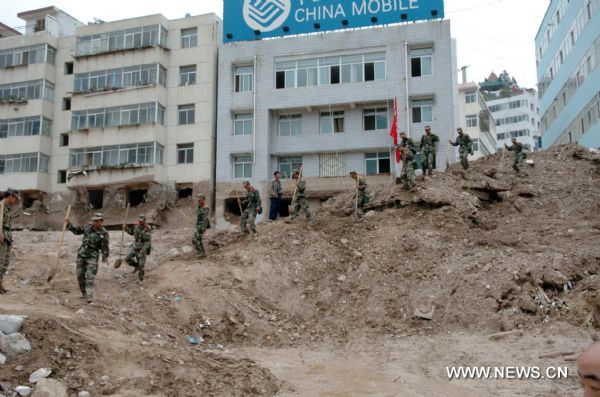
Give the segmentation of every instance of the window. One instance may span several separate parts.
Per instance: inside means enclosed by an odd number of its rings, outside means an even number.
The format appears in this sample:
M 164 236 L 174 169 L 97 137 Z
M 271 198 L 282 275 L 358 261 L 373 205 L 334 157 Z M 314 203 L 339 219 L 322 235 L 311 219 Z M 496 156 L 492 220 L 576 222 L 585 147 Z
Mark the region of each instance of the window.
M 364 131 L 385 130 L 388 128 L 388 109 L 384 107 L 385 108 L 367 109 L 363 110 Z
M 74 72 L 74 63 L 72 62 L 67 62 L 65 63 L 64 74 L 67 75 L 72 75 Z
M 345 154 L 341 153 L 333 153 L 329 154 L 320 154 L 319 159 L 320 177 L 327 177 L 346 176 L 346 167 Z
M 390 152 L 381 152 L 379 153 L 366 153 L 365 155 L 366 171 L 366 175 L 390 174 Z
M 181 47 L 184 48 L 189 48 L 196 47 L 197 45 L 197 28 L 189 28 L 187 29 L 182 29 L 181 32 Z
M 58 172 L 57 179 L 57 183 L 60 184 L 65 184 L 67 181 L 67 171 L 65 170 L 59 170 Z
M 68 111 L 66 110 L 71 110 L 71 98 L 63 98 L 62 103 L 62 110 Z
M 84 166 L 96 168 L 105 165 L 110 166 L 128 164 L 134 165 L 155 164 L 162 164 L 163 160 L 164 148 L 159 144 L 155 142 L 149 142 L 145 143 L 109 146 L 70 150 L 69 159 L 70 169 L 79 168 Z
M 333 112 L 322 112 L 320 118 L 320 130 L 322 134 L 335 133 L 340 133 L 344 132 L 344 111 L 335 111 Z
M 47 173 L 49 168 L 49 156 L 42 153 L 25 153 L 23 154 L 0 155 L 0 174 L 21 173 L 33 173 L 38 172 L 43 173 Z
M 246 179 L 252 177 L 252 155 L 237 155 L 239 156 L 234 156 L 233 160 L 234 178 L 238 179 L 242 179 L 242 178 Z
M 433 121 L 432 114 L 432 106 L 433 100 L 411 100 L 412 118 L 412 123 L 422 123 L 429 122 Z
M 279 165 L 279 169 L 282 174 L 284 178 L 291 178 L 293 169 L 300 169 L 302 165 L 302 156 L 299 157 L 280 157 L 278 161 Z
M 411 63 L 411 76 L 414 77 L 427 76 L 432 75 L 432 60 L 433 48 L 423 48 L 421 49 L 413 49 L 410 51 Z
M 242 66 L 235 68 L 235 92 L 251 92 L 253 89 L 253 78 L 254 70 L 253 66 Z
M 184 66 L 180 67 L 180 85 L 184 86 L 187 85 L 192 85 L 196 83 L 196 69 L 197 71 L 196 65 L 190 65 L 188 66 Z
M 466 102 L 467 103 L 475 103 L 477 99 L 477 92 L 475 91 L 471 91 L 473 92 L 468 92 L 465 94 Z
M 59 139 L 59 145 L 60 147 L 64 147 L 69 145 L 69 134 L 67 133 L 61 133 Z
M 77 111 L 72 112 L 71 121 L 71 130 L 75 131 L 90 128 L 115 127 L 129 125 L 146 124 L 157 123 L 164 124 L 164 115 L 165 109 L 160 104 L 154 103 L 148 103 L 100 109 Z
M 179 121 L 178 125 L 193 124 L 195 123 L 195 107 L 194 103 L 189 105 L 181 105 L 178 107 Z
M 190 143 L 186 144 L 178 144 L 177 147 L 177 154 L 178 164 L 189 164 L 193 163 L 194 143 Z
M 476 115 L 467 115 L 466 118 L 466 123 L 467 127 L 477 127 L 478 125 L 478 116 Z
M 384 80 L 386 76 L 385 65 L 385 52 L 358 54 L 304 60 L 276 62 L 275 67 L 275 88 L 280 89 L 346 83 L 354 83 L 370 81 Z
M 253 115 L 249 113 L 247 114 L 238 114 L 234 116 L 234 135 L 253 135 Z
M 147 64 L 145 65 L 139 65 L 123 68 L 96 71 L 88 73 L 76 74 L 74 81 L 74 92 L 86 92 L 103 91 L 156 84 L 165 85 L 166 75 L 166 68 L 159 64 Z
M 77 39 L 76 56 L 86 56 L 129 49 L 134 49 L 158 45 L 166 47 L 168 32 L 162 25 L 152 25 L 148 26 L 128 29 L 78 37 Z
M 279 115 L 279 136 L 294 136 L 301 135 L 302 129 L 302 116 L 298 114 L 294 115 Z
M 386 78 L 385 61 L 385 53 L 374 53 L 370 54 L 364 54 L 364 71 L 365 81 L 374 81 L 383 80 Z
M 276 89 L 292 88 L 296 87 L 296 61 L 290 62 L 280 62 L 276 64 Z

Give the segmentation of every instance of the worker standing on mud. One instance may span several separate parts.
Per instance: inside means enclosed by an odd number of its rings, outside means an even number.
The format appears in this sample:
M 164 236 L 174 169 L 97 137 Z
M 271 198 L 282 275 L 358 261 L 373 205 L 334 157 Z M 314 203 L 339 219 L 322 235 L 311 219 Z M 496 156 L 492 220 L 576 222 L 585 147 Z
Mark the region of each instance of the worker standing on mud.
M 98 269 L 98 262 L 100 254 L 102 255 L 102 262 L 107 264 L 109 255 L 109 236 L 107 231 L 103 226 L 103 214 L 97 211 L 91 219 L 91 223 L 87 223 L 82 227 L 75 226 L 70 223 L 69 219 L 65 219 L 66 226 L 70 231 L 76 235 L 83 235 L 82 243 L 77 255 L 76 266 L 77 279 L 82 295 L 89 304 L 93 301 L 94 291 L 94 282 Z
M 426 176 L 428 172 L 431 176 L 435 167 L 435 163 L 437 151 L 436 148 L 436 143 L 439 142 L 439 137 L 435 134 L 431 134 L 431 126 L 425 126 L 425 135 L 423 135 L 421 139 L 420 146 L 422 157 L 422 165 L 423 175 Z
M 197 253 L 197 257 L 202 258 L 206 257 L 206 253 L 203 244 L 202 239 L 204 234 L 207 230 L 211 228 L 209 217 L 209 209 L 206 205 L 205 198 L 205 194 L 198 194 L 197 196 L 198 202 L 196 228 L 192 241 Z
M 580 382 L 584 390 L 583 397 L 600 397 L 600 342 L 595 342 L 583 352 L 578 359 L 577 365 Z
M 281 172 L 277 171 L 274 174 L 274 178 L 271 182 L 269 195 L 270 197 L 269 220 L 271 221 L 275 221 L 279 213 L 282 194 L 281 177 Z
M 8 207 L 15 205 L 19 200 L 19 193 L 13 189 L 7 189 L 7 191 L 3 193 L 3 199 L 0 204 L 0 209 L 2 212 L 2 224 L 0 230 L 0 294 L 3 294 L 7 292 L 3 284 L 3 278 L 6 273 L 9 266 L 10 253 L 11 247 L 14 241 L 13 239 L 11 227 L 11 209 Z
M 296 181 L 296 185 L 295 200 L 290 217 L 290 222 L 299 216 L 300 211 L 303 211 L 310 224 L 315 224 L 315 220 L 310 208 L 308 201 L 305 194 L 306 187 L 306 183 L 304 179 L 299 180 L 300 173 L 298 169 L 294 169 L 292 173 L 292 178 Z
M 357 185 L 357 190 L 358 198 L 355 197 L 355 200 L 357 200 L 356 205 L 357 214 L 358 218 L 362 218 L 364 214 L 364 208 L 369 202 L 369 197 L 366 191 L 367 185 L 365 178 L 361 177 L 354 171 L 349 174 Z
M 123 225 L 124 231 L 135 238 L 134 243 L 130 246 L 129 251 L 125 259 L 129 266 L 134 268 L 133 273 L 139 272 L 138 273 L 140 283 L 144 280 L 146 258 L 151 252 L 151 240 L 152 236 L 150 227 L 146 222 L 145 215 L 141 214 L 138 218 L 138 223 L 133 226 Z
M 406 132 L 400 132 L 400 141 L 396 149 L 400 151 L 402 163 L 403 164 L 400 178 L 400 182 L 402 183 L 405 190 L 409 191 L 414 189 L 416 183 L 415 164 L 415 159 L 417 151 L 413 140 L 407 137 Z
M 452 146 L 459 146 L 459 155 L 461 164 L 464 170 L 469 170 L 469 165 L 468 156 L 473 154 L 473 144 L 471 139 L 469 135 L 464 133 L 461 127 L 457 128 L 458 136 L 454 144 L 450 139 L 449 142 Z
M 512 139 L 512 146 L 508 147 L 505 143 L 505 148 L 509 151 L 513 151 L 514 153 L 513 169 L 521 176 L 527 175 L 523 169 L 524 166 L 524 162 L 527 157 L 527 153 L 525 145 L 521 143 L 520 144 L 514 136 Z
M 249 181 L 244 181 L 243 186 L 247 193 L 246 198 L 244 199 L 242 204 L 246 204 L 246 209 L 243 211 L 240 222 L 241 233 L 249 233 L 246 229 L 248 222 L 252 232 L 257 233 L 255 222 L 256 215 L 262 213 L 262 204 L 259 191 L 252 186 Z

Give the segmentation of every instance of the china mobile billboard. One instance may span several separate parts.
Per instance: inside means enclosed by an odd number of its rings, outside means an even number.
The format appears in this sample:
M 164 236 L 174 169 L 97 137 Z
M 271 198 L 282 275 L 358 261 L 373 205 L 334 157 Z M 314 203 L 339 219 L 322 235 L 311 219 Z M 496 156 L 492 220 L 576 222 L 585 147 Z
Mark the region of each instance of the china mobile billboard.
M 224 0 L 224 42 L 242 41 L 328 31 L 342 29 L 382 25 L 403 22 L 444 18 L 444 0 Z

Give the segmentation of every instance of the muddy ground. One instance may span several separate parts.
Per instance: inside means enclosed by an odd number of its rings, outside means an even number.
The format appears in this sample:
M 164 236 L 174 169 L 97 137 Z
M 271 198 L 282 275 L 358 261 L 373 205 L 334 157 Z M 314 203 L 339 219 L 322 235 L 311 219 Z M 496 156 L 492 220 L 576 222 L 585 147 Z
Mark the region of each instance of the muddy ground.
M 210 230 L 206 237 L 209 259 L 198 260 L 189 251 L 192 229 L 183 222 L 166 222 L 153 235 L 154 250 L 147 263 L 147 278 L 141 287 L 126 265 L 119 269 L 101 264 L 96 284 L 96 300 L 91 306 L 81 300 L 74 274 L 74 262 L 80 238 L 67 233 L 57 276 L 50 285 L 43 281 L 54 260 L 58 232 L 17 231 L 14 257 L 5 283 L 10 292 L 0 297 L 0 313 L 28 315 L 23 332 L 33 346 L 30 354 L 10 358 L 0 369 L 0 384 L 11 387 L 27 383 L 28 374 L 41 367 L 52 367 L 52 377 L 65 383 L 73 396 L 83 389 L 95 396 L 483 396 L 578 396 L 578 382 L 573 358 L 600 329 L 600 157 L 579 147 L 561 147 L 529 156 L 535 163 L 523 178 L 513 175 L 510 157 L 493 156 L 477 161 L 467 174 L 454 167 L 447 172 L 419 181 L 416 192 L 405 192 L 393 185 L 372 194 L 371 211 L 360 223 L 352 216 L 352 193 L 335 197 L 317 213 L 318 225 L 310 226 L 301 218 L 291 225 L 281 221 L 259 225 L 257 235 L 241 236 L 233 232 Z M 570 377 L 558 380 L 449 380 L 445 369 L 450 366 L 567 366 Z M 111 265 L 118 252 L 119 232 L 111 232 Z M 202 337 L 200 345 L 189 344 L 187 336 Z M 489 335 L 512 331 L 494 341 Z

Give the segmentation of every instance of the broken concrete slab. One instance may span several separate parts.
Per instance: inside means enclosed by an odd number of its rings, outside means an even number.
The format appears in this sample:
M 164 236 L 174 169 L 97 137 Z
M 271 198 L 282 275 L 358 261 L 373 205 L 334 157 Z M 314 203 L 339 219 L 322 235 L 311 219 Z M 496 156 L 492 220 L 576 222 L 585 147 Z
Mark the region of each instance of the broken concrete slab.
M 0 332 L 4 333 L 5 335 L 9 335 L 20 331 L 25 317 L 20 316 L 10 315 L 0 315 Z

